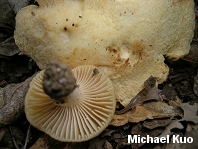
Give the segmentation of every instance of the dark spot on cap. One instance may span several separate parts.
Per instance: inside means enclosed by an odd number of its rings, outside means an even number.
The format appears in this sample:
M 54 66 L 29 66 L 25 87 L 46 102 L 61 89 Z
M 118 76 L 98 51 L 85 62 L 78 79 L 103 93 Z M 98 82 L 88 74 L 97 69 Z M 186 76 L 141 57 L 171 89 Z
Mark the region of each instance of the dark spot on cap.
M 31 12 L 32 16 L 35 16 L 35 12 Z

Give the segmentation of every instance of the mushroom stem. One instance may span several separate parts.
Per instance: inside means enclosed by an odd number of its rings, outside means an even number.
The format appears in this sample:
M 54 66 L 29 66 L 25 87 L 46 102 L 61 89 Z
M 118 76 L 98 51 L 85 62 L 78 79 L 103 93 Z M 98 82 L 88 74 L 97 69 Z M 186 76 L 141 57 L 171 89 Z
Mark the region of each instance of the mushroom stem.
M 51 97 L 51 99 L 52 99 L 59 103 L 64 103 L 64 99 L 71 93 L 72 93 L 77 86 L 75 77 L 74 76 L 69 66 L 64 63 L 61 63 L 57 61 L 52 61 L 47 65 L 44 73 L 43 84 L 43 89 L 47 95 Z

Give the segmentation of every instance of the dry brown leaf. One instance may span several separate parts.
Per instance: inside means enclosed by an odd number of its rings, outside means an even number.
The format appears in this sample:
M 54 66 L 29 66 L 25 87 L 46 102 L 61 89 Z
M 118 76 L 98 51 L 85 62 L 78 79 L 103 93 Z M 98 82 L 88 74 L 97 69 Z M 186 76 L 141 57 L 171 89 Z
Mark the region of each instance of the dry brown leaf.
M 185 140 L 189 140 L 187 139 L 188 138 L 184 139 L 184 137 L 193 137 L 193 142 L 191 143 L 189 143 L 186 141 L 186 143 L 181 143 L 173 142 L 173 136 L 170 140 L 170 143 L 164 144 L 159 144 L 153 149 L 197 149 L 198 147 L 198 132 L 197 130 L 193 130 L 189 133 L 191 134 L 188 134 L 188 129 L 185 134 L 186 135 L 175 133 L 173 133 L 173 135 L 177 135 L 178 137 L 179 138 L 181 137 L 182 138 L 181 141 L 183 142 L 185 142 Z M 190 126 L 187 126 L 187 130 L 188 128 Z M 177 140 L 179 140 L 180 142 L 180 139 Z
M 164 137 L 168 137 L 166 136 L 171 134 L 171 129 L 175 128 L 182 129 L 184 128 L 182 124 L 181 125 L 180 121 L 176 120 L 172 120 L 169 124 L 164 130 L 160 136 L 158 136 L 159 138 Z
M 60 142 L 56 140 L 52 139 L 52 138 L 45 134 L 46 135 L 41 136 L 30 149 L 48 149 L 53 148 L 64 149 L 67 145 L 68 149 L 69 149 L 70 143 Z
M 198 149 L 198 124 L 196 125 L 188 124 L 186 130 L 185 137 L 192 137 L 193 138 L 193 142 L 191 143 L 182 144 L 185 145 L 180 149 L 189 149 L 187 148 L 192 149 Z
M 1 109 L 4 105 L 3 94 L 3 88 L 0 88 L 0 107 Z
M 117 131 L 114 129 L 113 130 L 111 129 L 106 128 L 100 135 L 102 137 L 108 137 L 112 136 L 113 133 Z
M 125 138 L 119 138 L 115 139 L 115 141 L 117 144 L 116 148 L 120 149 L 118 148 L 124 148 L 130 145 L 128 143 L 127 137 Z
M 174 88 L 175 87 L 173 87 L 170 85 L 165 85 L 161 92 L 160 93 L 161 97 L 165 100 L 169 101 L 170 100 L 176 100 L 177 94 L 177 93 Z
M 15 24 L 15 13 L 13 11 L 10 7 L 9 2 L 8 4 L 7 0 L 0 0 L 0 42 L 4 41 L 6 39 L 12 35 L 13 33 L 14 28 Z
M 13 123 L 16 120 L 24 113 L 24 102 L 25 96 L 29 88 L 30 81 L 32 80 L 33 76 L 23 82 L 18 84 L 10 84 L 3 88 L 0 93 L 1 93 L 0 97 L 2 98 L 0 100 L 2 104 L 3 102 L 3 107 L 1 104 L 0 113 L 0 127 L 4 126 L 4 125 Z
M 46 134 L 45 134 L 41 136 L 30 149 L 87 149 L 88 147 L 87 143 L 85 142 L 79 143 L 63 142 L 58 141 L 52 138 Z
M 131 130 L 131 134 L 136 135 L 140 135 L 142 137 L 146 137 L 148 135 L 151 137 L 155 137 L 159 135 L 163 130 L 163 128 L 150 129 L 146 129 L 139 123 L 135 125 L 134 125 Z M 143 145 L 144 144 L 146 143 L 132 143 L 131 145 L 133 149 L 137 149 Z
M 106 140 L 104 144 L 103 149 L 113 149 L 112 145 Z
M 14 127 L 10 126 L 8 127 L 4 127 L 0 128 L 0 136 L 2 132 L 3 133 L 4 133 L 2 140 L 0 142 L 0 149 L 16 149 L 19 148 L 17 149 L 21 148 L 19 149 L 23 148 L 23 146 L 22 142 L 23 142 L 25 138 L 25 134 L 17 127 Z
M 5 128 L 0 128 L 0 142 L 1 142 L 5 134 L 6 130 Z
M 159 90 L 156 86 L 157 79 L 155 77 L 151 76 L 144 82 L 144 88 L 148 91 L 146 95 L 146 101 L 150 100 L 154 100 L 153 99 L 158 101 L 162 99 L 160 97 L 159 94 L 161 91 L 162 90 Z
M 13 56 L 13 55 L 18 53 L 19 51 L 19 49 L 15 43 L 14 39 L 15 38 L 11 37 L 9 38 L 4 41 L 0 43 L 0 55 L 7 56 Z
M 183 103 L 179 106 L 184 110 L 184 117 L 183 117 L 186 121 L 195 122 L 193 123 L 198 124 L 198 117 L 197 113 L 198 111 L 198 107 L 197 103 L 195 103 L 192 105 L 191 105 L 188 103 Z
M 185 145 L 182 143 L 173 143 L 173 138 L 170 138 L 170 142 L 165 144 L 159 144 L 153 149 L 192 149 L 190 148 L 181 148 Z M 173 134 L 175 135 L 179 135 L 179 137 L 184 137 L 180 134 Z
M 158 104 L 154 104 L 152 108 L 153 109 L 159 109 L 157 110 L 150 110 L 145 107 L 146 106 L 140 105 L 138 106 L 132 110 L 129 111 L 123 114 L 119 115 L 114 115 L 114 116 L 110 124 L 110 125 L 117 126 L 122 126 L 129 122 L 135 122 L 144 121 L 146 119 L 161 118 L 165 118 L 174 116 L 175 114 L 173 110 L 169 110 L 174 108 L 172 106 L 168 106 L 166 103 L 160 102 Z
M 18 1 L 14 0 L 6 0 L 10 3 L 9 4 L 16 14 L 20 9 L 21 9 L 26 6 L 28 5 L 29 0 L 16 0 Z
M 171 122 L 171 118 L 162 118 L 160 119 L 146 120 L 143 122 L 143 126 L 149 129 L 153 129 L 159 127 L 163 127 L 167 125 Z
M 145 101 L 147 100 L 146 96 L 148 92 L 146 89 L 144 89 L 140 91 L 131 101 L 126 107 L 119 111 L 116 111 L 115 114 L 122 114 L 128 111 L 129 110 L 134 108 L 140 104 L 141 104 Z
M 194 93 L 198 96 L 198 73 L 197 73 L 197 75 L 194 77 L 194 87 L 193 88 Z M 198 71 L 197 71 L 198 72 Z
M 122 114 L 128 111 L 129 110 L 134 108 L 139 105 L 144 103 L 145 101 L 154 100 L 160 100 L 159 92 L 162 90 L 160 90 L 155 86 L 156 84 L 156 78 L 155 78 L 152 76 L 150 76 L 144 83 L 144 89 L 141 90 L 130 102 L 126 107 L 119 111 L 116 111 L 115 114 Z
M 198 56 L 198 52 L 197 48 L 198 50 L 197 38 L 196 41 L 192 42 L 191 44 L 191 48 L 188 54 L 183 58 L 182 59 L 186 61 L 190 62 L 194 64 L 198 64 L 197 62 Z
M 167 104 L 168 103 L 162 102 L 151 101 L 144 104 L 144 106 L 145 108 L 151 111 L 153 111 L 159 113 L 174 114 L 174 107 Z
M 90 139 L 89 149 L 102 149 L 105 143 L 106 139 L 104 138 L 99 139 L 101 138 L 95 138 L 91 140 Z
M 110 147 L 109 148 L 105 148 L 106 145 L 104 143 L 103 147 L 102 145 L 103 149 L 111 149 L 112 147 L 115 148 L 123 148 L 130 145 L 131 144 L 126 143 L 128 142 L 127 140 L 127 136 L 130 134 L 131 124 L 127 125 L 126 125 L 122 127 L 120 127 L 116 129 L 112 127 L 112 128 L 110 127 L 104 130 L 100 136 L 97 138 L 103 138 L 108 139 L 105 141 L 110 141 L 108 142 L 112 143 Z M 93 148 L 88 148 L 91 149 Z

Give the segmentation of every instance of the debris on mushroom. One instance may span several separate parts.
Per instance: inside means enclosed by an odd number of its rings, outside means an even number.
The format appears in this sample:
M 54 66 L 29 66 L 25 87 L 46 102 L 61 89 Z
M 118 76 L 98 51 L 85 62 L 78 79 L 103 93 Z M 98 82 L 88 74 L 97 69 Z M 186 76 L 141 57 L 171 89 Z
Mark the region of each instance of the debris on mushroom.
M 45 132 L 53 138 L 60 141 L 67 142 L 79 142 L 88 140 L 100 134 L 108 125 L 113 117 L 115 110 L 116 102 L 115 98 L 113 85 L 111 81 L 105 73 L 95 66 L 89 65 L 75 67 L 72 71 L 76 80 L 77 86 L 71 93 L 60 102 L 51 99 L 44 91 L 42 86 L 43 78 L 45 70 L 42 70 L 32 81 L 28 92 L 25 99 L 25 110 L 26 116 L 29 122 L 35 127 L 40 130 Z
M 115 89 L 116 97 L 117 101 L 120 101 L 122 105 L 126 106 L 130 101 L 143 87 L 144 82 L 152 75 L 157 78 L 158 84 L 166 80 L 169 71 L 168 67 L 164 64 L 164 56 L 176 60 L 182 57 L 189 52 L 191 39 L 192 40 L 195 21 L 194 8 L 194 4 L 193 0 L 129 0 L 122 1 L 118 0 L 113 1 L 109 0 L 77 0 L 73 1 L 67 0 L 38 0 L 39 6 L 29 6 L 21 10 L 16 17 L 16 21 L 15 40 L 21 51 L 35 60 L 40 68 L 44 69 L 51 59 L 56 59 L 69 65 L 72 69 L 80 65 L 92 65 L 96 66 L 105 72 L 112 81 Z
M 71 70 L 67 64 L 61 63 L 57 61 L 51 61 L 47 66 L 44 72 L 43 81 L 43 88 L 44 92 L 48 95 L 53 99 L 58 102 L 63 102 L 64 98 L 68 95 L 77 87 L 76 83 L 76 79 L 75 79 L 73 74 Z

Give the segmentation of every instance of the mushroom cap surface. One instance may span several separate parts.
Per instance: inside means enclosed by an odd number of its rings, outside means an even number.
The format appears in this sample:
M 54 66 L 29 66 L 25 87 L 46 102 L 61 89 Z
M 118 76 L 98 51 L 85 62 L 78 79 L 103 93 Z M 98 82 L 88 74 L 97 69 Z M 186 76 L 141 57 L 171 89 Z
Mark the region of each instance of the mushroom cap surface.
M 34 59 L 40 68 L 44 69 L 47 63 L 52 59 L 56 59 L 67 64 L 72 68 L 81 65 L 95 65 L 104 71 L 112 81 L 115 89 L 116 97 L 117 101 L 120 101 L 122 105 L 126 106 L 135 95 L 143 88 L 143 84 L 151 75 L 157 78 L 159 83 L 165 81 L 169 72 L 168 68 L 164 63 L 164 56 L 176 60 L 188 53 L 190 49 L 190 42 L 192 41 L 194 25 L 195 25 L 194 4 L 193 0 L 115 0 L 77 0 L 73 1 L 69 0 L 38 0 L 39 6 L 29 6 L 21 10 L 16 17 L 16 28 L 14 37 L 17 44 L 22 52 Z
M 42 86 L 42 81 L 44 73 L 44 70 L 37 74 L 31 83 L 30 88 L 26 96 L 25 101 L 25 110 L 26 116 L 28 120 L 33 126 L 42 131 L 43 131 L 55 139 L 60 141 L 67 142 L 79 142 L 88 140 L 98 135 L 107 127 L 111 120 L 114 114 L 115 110 L 116 103 L 113 86 L 111 80 L 100 70 L 93 66 L 90 65 L 86 66 L 80 66 L 73 69 L 74 75 L 79 86 L 69 95 L 65 99 L 65 103 L 59 104 L 50 99 L 50 97 L 44 93 Z

